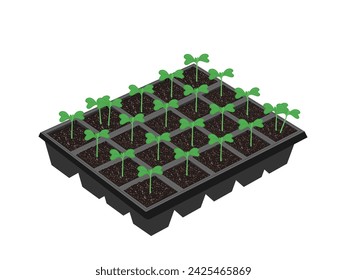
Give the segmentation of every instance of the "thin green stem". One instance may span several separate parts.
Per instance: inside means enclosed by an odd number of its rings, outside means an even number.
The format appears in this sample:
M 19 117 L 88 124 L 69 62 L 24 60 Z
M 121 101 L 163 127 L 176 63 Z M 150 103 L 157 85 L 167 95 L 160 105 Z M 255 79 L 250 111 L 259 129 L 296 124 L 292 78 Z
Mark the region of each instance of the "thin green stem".
M 131 123 L 131 144 L 133 141 L 133 130 L 134 124 L 134 120 L 132 120 Z
M 153 193 L 152 192 L 152 174 L 149 174 L 149 194 Z
M 170 91 L 170 97 L 172 100 L 173 96 L 173 77 L 169 80 L 171 80 Z
M 74 122 L 72 119 L 71 123 L 70 132 L 70 136 L 72 140 L 73 138 L 73 128 L 74 130 L 73 122 Z
M 122 160 L 120 161 L 122 161 L 121 168 L 121 177 L 125 176 L 124 175 L 124 158 L 126 157 L 122 156 Z
M 195 72 L 196 78 L 196 82 L 198 82 L 198 63 L 196 63 L 196 74 Z
M 197 112 L 198 108 L 198 93 L 196 93 L 195 96 L 195 112 Z
M 284 120 L 280 130 L 280 133 L 282 133 L 284 126 L 286 122 L 288 116 L 286 114 L 285 120 Z
M 191 135 L 192 133 L 191 138 L 191 145 L 193 148 L 194 144 L 194 126 L 192 126 Z
M 223 143 L 221 140 L 220 145 L 220 163 L 223 159 L 222 158 L 222 143 Z
M 278 129 L 278 117 L 276 113 L 275 115 L 275 131 L 279 130 Z
M 156 143 L 158 143 L 157 146 L 157 159 L 159 162 L 160 158 L 160 140 Z
M 187 154 L 186 159 L 186 176 L 190 175 L 189 174 L 188 165 L 189 161 L 189 157 Z
M 223 95 L 223 91 L 222 89 L 223 83 L 222 78 L 221 77 L 220 86 L 220 97 L 224 96 Z
M 166 108 L 165 111 L 165 127 L 167 127 L 168 113 L 168 108 Z
M 111 106 L 109 107 L 108 116 L 108 128 L 110 126 L 111 112 Z
M 247 95 L 246 100 L 246 114 L 248 117 L 249 113 L 249 99 Z
M 252 143 L 253 145 L 252 141 L 253 143 L 253 137 L 252 128 L 250 128 L 250 147 L 252 147 Z
M 224 112 L 222 112 L 221 115 L 222 120 L 221 125 L 221 131 L 224 131 Z
M 140 93 L 141 98 L 140 99 L 140 111 L 142 114 L 143 110 L 143 93 Z
M 99 138 L 96 138 L 96 158 L 98 158 L 99 150 Z
M 102 124 L 102 119 L 101 112 L 101 108 L 99 108 L 99 122 L 101 126 Z

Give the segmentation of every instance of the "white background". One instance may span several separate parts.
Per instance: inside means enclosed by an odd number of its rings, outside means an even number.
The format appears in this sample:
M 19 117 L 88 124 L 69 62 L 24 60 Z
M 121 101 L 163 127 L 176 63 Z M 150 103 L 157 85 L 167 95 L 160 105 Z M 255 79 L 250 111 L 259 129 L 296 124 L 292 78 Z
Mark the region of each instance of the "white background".
M 346 71 L 346 18 L 342 1 L 230 1 L 62 1 L 0 1 L 0 90 L 2 105 L 1 116 L 0 279 L 105 279 L 94 275 L 99 266 L 131 268 L 151 266 L 187 270 L 187 266 L 252 266 L 253 272 L 246 279 L 346 279 L 346 176 L 346 135 L 344 110 Z M 307 132 L 308 139 L 295 145 L 289 164 L 270 175 L 265 172 L 262 178 L 243 189 L 237 182 L 232 193 L 215 202 L 206 197 L 202 208 L 184 218 L 175 213 L 169 228 L 151 237 L 133 225 L 129 215 L 123 216 L 82 188 L 78 176 L 67 178 L 50 165 L 44 142 L 38 138 L 39 132 L 57 124 L 59 110 L 71 112 L 84 109 L 86 96 L 97 97 L 107 94 L 116 97 L 126 93 L 130 84 L 142 85 L 157 79 L 160 68 L 170 71 L 183 67 L 183 55 L 188 52 L 197 55 L 205 52 L 210 54 L 210 63 L 201 67 L 223 70 L 229 67 L 234 68 L 235 78 L 227 80 L 232 86 L 248 88 L 256 86 L 261 89 L 260 103 L 288 102 L 290 107 L 302 110 L 301 119 L 292 121 Z M 179 276 L 171 279 L 215 279 L 215 277 L 197 277 Z M 135 279 L 130 276 L 117 279 Z

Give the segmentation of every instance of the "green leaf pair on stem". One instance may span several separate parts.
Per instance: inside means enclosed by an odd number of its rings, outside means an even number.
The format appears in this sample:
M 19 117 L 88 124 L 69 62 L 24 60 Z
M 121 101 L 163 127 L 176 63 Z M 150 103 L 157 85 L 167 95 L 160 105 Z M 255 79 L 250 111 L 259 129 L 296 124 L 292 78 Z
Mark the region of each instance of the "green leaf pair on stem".
M 199 62 L 203 62 L 208 63 L 209 61 L 209 55 L 207 54 L 203 54 L 198 57 L 194 57 L 190 54 L 185 54 L 184 57 L 185 59 L 184 64 L 186 65 L 190 65 L 188 64 L 194 63 L 196 64 L 195 68 L 195 81 L 198 82 L 198 64 Z
M 223 142 L 226 142 L 230 143 L 234 142 L 233 137 L 234 136 L 230 133 L 223 136 L 224 137 L 219 137 L 214 134 L 210 134 L 208 135 L 209 139 L 209 144 L 211 145 L 217 143 L 221 144 L 220 145 L 220 161 L 223 161 L 222 152 L 222 148 Z
M 205 127 L 204 120 L 201 118 L 200 118 L 196 120 L 191 122 L 186 119 L 182 119 L 184 118 L 180 119 L 180 129 L 182 130 L 187 128 L 191 128 L 191 145 L 193 148 L 194 144 L 194 128 L 197 127 Z
M 139 122 L 143 123 L 144 121 L 144 115 L 142 114 L 138 114 L 134 117 L 129 117 L 128 115 L 124 114 L 120 114 L 120 124 L 123 125 L 127 123 L 130 123 L 131 125 L 131 136 L 130 138 L 132 144 L 133 140 L 133 134 L 134 124 L 135 122 Z
M 84 114 L 82 111 L 78 111 L 74 114 L 69 115 L 67 112 L 63 111 L 62 111 L 60 112 L 59 113 L 60 117 L 59 121 L 62 122 L 67 121 L 65 120 L 70 120 L 71 124 L 70 125 L 70 138 L 73 139 L 74 137 L 74 121 L 77 120 L 84 120 Z
M 213 115 L 217 113 L 221 113 L 221 119 L 222 117 L 221 124 L 221 131 L 224 131 L 224 113 L 227 112 L 235 112 L 234 105 L 235 104 L 230 103 L 223 107 L 221 107 L 215 104 L 210 104 L 210 114 Z
M 163 174 L 162 167 L 160 166 L 156 166 L 152 169 L 147 169 L 147 168 L 143 166 L 140 166 L 137 168 L 138 172 L 138 177 L 142 177 L 146 175 L 150 176 L 149 177 L 149 194 L 153 193 L 152 192 L 152 176 L 155 174 L 161 175 Z
M 129 149 L 123 152 L 119 152 L 119 151 L 115 149 L 111 149 L 110 152 L 110 160 L 115 160 L 119 158 L 121 159 L 121 177 L 124 177 L 124 161 L 126 157 L 130 158 L 134 158 L 135 156 L 134 150 L 133 149 Z
M 263 128 L 263 123 L 262 119 L 257 119 L 252 122 L 249 122 L 244 119 L 240 119 L 238 123 L 239 123 L 239 130 L 243 130 L 247 128 L 249 128 L 250 132 L 250 147 L 252 147 L 253 143 L 253 129 L 254 127 Z
M 179 148 L 175 148 L 174 151 L 175 155 L 175 159 L 179 159 L 183 157 L 186 159 L 186 163 L 185 174 L 187 177 L 189 174 L 189 158 L 190 156 L 197 157 L 201 154 L 199 154 L 199 149 L 197 148 L 193 148 L 189 151 L 186 152 Z
M 110 96 L 106 95 L 96 100 L 90 97 L 86 99 L 87 107 L 87 109 L 90 109 L 96 106 L 98 108 L 99 114 L 99 122 L 101 126 L 102 124 L 102 120 L 101 109 L 107 107 L 108 107 L 108 120 L 107 124 L 109 128 L 110 125 L 111 111 L 112 106 L 120 108 L 121 106 L 122 108 L 122 100 L 119 98 L 112 100 L 110 100 Z
M 194 94 L 195 96 L 195 112 L 199 111 L 198 110 L 198 93 L 205 93 L 205 94 L 209 92 L 208 89 L 208 85 L 204 84 L 197 88 L 193 88 L 193 87 L 189 85 L 185 85 L 184 88 L 184 95 L 187 96 L 191 94 Z
M 130 85 L 129 88 L 130 92 L 129 93 L 130 96 L 133 96 L 137 94 L 140 94 L 140 111 L 142 114 L 143 110 L 143 97 L 144 93 L 152 94 L 154 93 L 153 86 L 153 85 L 149 84 L 151 85 L 147 85 L 141 88 L 139 88 L 135 85 Z
M 224 96 L 223 95 L 223 77 L 234 77 L 233 70 L 234 69 L 229 68 L 222 72 L 218 72 L 218 71 L 214 69 L 210 69 L 209 72 L 209 79 L 212 80 L 218 78 L 216 77 L 220 78 L 220 97 Z
M 240 88 L 236 88 L 235 91 L 236 93 L 235 98 L 240 99 L 238 98 L 246 97 L 246 114 L 248 117 L 249 113 L 249 96 L 260 96 L 259 89 L 260 88 L 255 87 L 248 91 L 244 91 L 244 90 Z
M 281 134 L 287 120 L 287 118 L 289 115 L 299 120 L 300 110 L 296 109 L 290 110 L 288 108 L 288 104 L 286 103 L 280 103 L 275 106 L 270 105 L 272 104 L 266 103 L 263 105 L 264 109 L 264 114 L 268 114 L 272 112 L 275 114 L 275 131 L 279 130 L 278 129 L 278 115 L 280 114 L 284 114 L 285 116 L 285 118 L 282 124 L 280 131 Z
M 160 160 L 160 142 L 162 141 L 171 142 L 170 133 L 166 132 L 166 133 L 161 134 L 163 135 L 155 136 L 154 134 L 150 133 L 146 133 L 146 144 L 149 144 L 153 142 L 157 142 L 157 160 Z
M 96 158 L 98 158 L 99 152 L 99 139 L 101 138 L 110 139 L 109 130 L 105 129 L 97 133 L 95 133 L 92 131 L 88 129 L 87 128 L 84 132 L 85 136 L 85 140 L 88 141 L 88 140 L 95 139 L 96 141 Z
M 184 70 L 178 70 L 170 74 L 165 70 L 160 70 L 159 72 L 160 76 L 159 80 L 162 81 L 167 80 L 165 79 L 170 79 L 171 84 L 170 85 L 170 98 L 173 98 L 173 82 L 174 78 L 184 78 L 183 71 Z
M 170 107 L 173 108 L 178 108 L 178 101 L 175 99 L 173 99 L 166 103 L 159 100 L 155 100 L 153 101 L 154 105 L 154 110 L 157 111 L 163 108 L 164 108 L 165 112 L 165 127 L 167 127 L 168 123 L 168 110 Z

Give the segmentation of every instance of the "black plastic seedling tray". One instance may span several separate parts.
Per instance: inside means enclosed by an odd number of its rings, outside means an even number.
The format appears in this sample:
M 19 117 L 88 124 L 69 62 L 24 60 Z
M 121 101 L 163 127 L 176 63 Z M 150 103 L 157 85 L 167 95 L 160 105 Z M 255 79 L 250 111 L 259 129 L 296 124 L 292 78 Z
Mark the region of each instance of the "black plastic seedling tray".
M 68 148 L 62 144 L 63 140 L 53 136 L 61 131 L 68 128 L 70 123 L 63 123 L 40 133 L 40 137 L 45 141 L 52 165 L 69 177 L 78 173 L 83 187 L 99 198 L 105 197 L 107 203 L 123 215 L 130 212 L 133 223 L 146 232 L 152 235 L 169 226 L 173 211 L 177 212 L 183 217 L 201 207 L 205 194 L 214 201 L 231 192 L 236 181 L 245 186 L 262 176 L 265 169 L 269 174 L 287 163 L 294 144 L 306 138 L 305 132 L 287 121 L 284 134 L 277 138 L 268 134 L 267 125 L 274 121 L 275 117 L 272 113 L 268 115 L 261 114 L 262 106 L 250 99 L 251 105 L 262 119 L 266 128 L 253 130 L 254 141 L 260 143 L 260 150 L 249 152 L 241 139 L 247 137 L 248 130 L 240 131 L 233 124 L 237 123 L 242 109 L 246 102 L 245 98 L 237 100 L 231 97 L 236 109 L 236 113 L 225 113 L 225 117 L 231 124 L 230 129 L 234 137 L 235 143 L 223 143 L 223 149 L 224 157 L 234 160 L 232 164 L 227 166 L 218 166 L 218 162 L 214 165 L 213 152 L 219 144 L 210 145 L 206 141 L 207 136 L 217 128 L 213 120 L 219 116 L 206 114 L 202 117 L 207 125 L 203 128 L 194 128 L 203 140 L 199 142 L 200 157 L 188 159 L 193 170 L 195 183 L 188 185 L 184 181 L 186 177 L 179 175 L 175 176 L 171 174 L 179 174 L 179 167 L 184 163 L 184 159 L 170 160 L 163 166 L 164 175 L 155 175 L 155 180 L 159 180 L 166 186 L 164 198 L 150 205 L 139 201 L 127 192 L 142 183 L 148 182 L 148 177 L 135 177 L 121 185 L 117 185 L 106 174 L 110 174 L 120 160 L 112 161 L 107 159 L 103 164 L 93 167 L 80 156 L 95 147 L 95 140 L 79 144 L 77 149 Z M 174 79 L 175 91 L 174 97 L 179 100 L 179 109 L 170 108 L 170 118 L 177 121 L 181 118 L 191 119 L 185 113 L 190 114 L 189 104 L 194 101 L 194 96 L 183 97 L 183 84 L 180 80 Z M 163 109 L 159 111 L 150 111 L 146 113 L 144 123 L 137 123 L 135 129 L 135 139 L 140 139 L 145 131 L 157 135 L 162 133 L 163 127 L 156 122 L 156 118 L 163 117 L 164 113 Z M 100 148 L 103 144 L 107 152 L 111 147 L 121 151 L 126 150 L 124 142 L 118 141 L 130 128 L 130 124 L 110 129 L 110 139 L 104 139 L 100 141 Z M 184 144 L 189 135 L 189 128 L 182 132 L 178 127 L 170 132 L 172 142 L 165 143 L 166 150 L 172 152 L 177 146 L 184 148 Z M 155 147 L 156 143 L 149 144 L 139 143 L 135 150 L 136 158 L 126 160 L 135 166 L 140 165 L 150 168 L 155 166 L 148 164 L 147 155 L 140 157 L 145 150 Z M 202 109 L 202 115 L 209 104 L 216 102 L 213 97 L 213 92 L 219 92 L 220 80 L 210 81 L 209 94 L 199 95 L 199 105 Z M 129 115 L 135 114 L 131 102 L 132 98 L 128 94 L 121 97 L 123 101 L 123 108 L 113 108 L 113 121 L 118 121 L 117 117 L 120 112 Z M 79 130 L 89 129 L 96 133 L 101 129 L 91 125 L 93 116 L 99 112 L 95 109 L 86 112 L 84 121 L 76 121 L 75 126 L 80 126 Z M 165 90 L 165 82 L 157 81 L 152 83 L 157 91 L 153 94 L 145 94 L 146 104 L 162 97 Z M 234 89 L 223 81 L 226 94 L 234 94 Z M 192 65 L 182 69 L 190 72 L 196 66 Z M 199 73 L 209 75 L 206 71 L 199 67 Z M 279 123 L 284 120 L 279 117 Z

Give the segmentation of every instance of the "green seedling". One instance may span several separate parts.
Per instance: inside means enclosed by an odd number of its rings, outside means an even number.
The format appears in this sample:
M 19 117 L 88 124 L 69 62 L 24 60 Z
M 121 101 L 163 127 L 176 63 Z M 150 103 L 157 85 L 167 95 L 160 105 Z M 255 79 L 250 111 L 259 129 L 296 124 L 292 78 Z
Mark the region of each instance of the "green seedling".
M 62 122 L 67 121 L 65 120 L 70 120 L 71 124 L 70 129 L 70 138 L 73 139 L 74 137 L 74 120 L 84 120 L 84 114 L 82 111 L 78 111 L 74 114 L 69 115 L 67 112 L 63 111 L 59 112 L 60 117 L 59 121 Z
M 122 99 L 118 98 L 114 99 L 115 100 L 110 100 L 110 97 L 108 96 L 104 96 L 106 97 L 105 100 L 106 107 L 108 107 L 108 123 L 107 121 L 108 127 L 110 126 L 111 114 L 111 110 L 112 106 L 119 108 L 123 107 L 122 106 Z
M 295 119 L 299 119 L 300 112 L 301 111 L 297 109 L 289 110 L 287 107 L 284 113 L 285 114 L 285 118 L 281 127 L 280 132 L 281 134 L 282 132 L 284 127 L 287 120 L 287 118 L 289 115 L 295 118 Z
M 87 104 L 87 109 L 90 109 L 96 106 L 98 108 L 99 114 L 99 122 L 101 126 L 102 124 L 102 118 L 101 109 L 108 106 L 108 102 L 110 98 L 110 97 L 107 95 L 97 99 L 96 100 L 90 97 L 86 98 L 86 100 L 85 100 Z
M 288 108 L 287 109 L 288 105 L 287 103 L 280 103 L 275 106 L 270 105 L 272 104 L 266 103 L 263 105 L 264 109 L 264 114 L 268 114 L 272 112 L 275 114 L 275 131 L 279 130 L 278 129 L 278 115 L 280 114 L 284 114 L 287 112 Z
M 203 127 L 205 126 L 204 121 L 202 118 L 200 118 L 196 120 L 191 122 L 186 119 L 182 119 L 184 118 L 180 119 L 180 129 L 192 128 L 191 129 L 191 145 L 193 148 L 194 144 L 194 127 Z
M 107 139 L 110 138 L 109 134 L 109 130 L 105 129 L 97 133 L 95 133 L 92 131 L 88 129 L 87 128 L 84 132 L 85 136 L 85 140 L 87 140 L 87 141 L 92 139 L 96 139 L 96 158 L 98 158 L 99 150 L 99 138 L 103 138 Z
M 140 99 L 140 111 L 142 114 L 143 110 L 143 95 L 144 93 L 148 93 L 150 94 L 154 93 L 153 86 L 154 85 L 147 85 L 141 88 L 138 88 L 138 87 L 134 85 L 130 85 L 129 88 L 130 90 L 129 95 L 132 96 L 137 95 L 135 94 L 140 94 L 141 98 Z
M 208 93 L 208 85 L 204 84 L 197 88 L 193 88 L 193 87 L 189 85 L 185 85 L 184 88 L 184 95 L 187 96 L 191 94 L 194 94 L 195 96 L 195 112 L 199 111 L 198 110 L 198 93 Z
M 143 166 L 140 166 L 137 168 L 138 172 L 138 177 L 142 177 L 146 175 L 150 176 L 149 177 L 149 194 L 153 193 L 152 192 L 152 178 L 153 174 L 163 175 L 162 167 L 160 166 L 156 166 L 152 169 L 147 169 L 147 168 Z
M 220 79 L 220 94 L 221 98 L 223 96 L 223 92 L 222 88 L 223 84 L 223 77 L 234 77 L 233 70 L 234 69 L 229 68 L 222 72 L 218 72 L 218 71 L 214 69 L 210 69 L 209 72 L 209 79 L 212 80 L 217 78 L 218 76 Z
M 234 105 L 235 104 L 230 103 L 223 107 L 221 107 L 215 104 L 210 104 L 210 114 L 213 115 L 217 113 L 221 113 L 221 119 L 222 117 L 221 126 L 221 131 L 224 131 L 224 113 L 227 112 L 235 112 Z
M 120 114 L 120 124 L 123 125 L 127 123 L 130 123 L 131 125 L 131 142 L 133 142 L 133 132 L 134 124 L 135 122 L 139 122 L 143 123 L 144 121 L 144 115 L 142 114 L 138 114 L 134 117 L 129 117 L 128 115 L 124 114 Z
M 171 142 L 170 133 L 166 132 L 166 133 L 161 134 L 163 135 L 155 136 L 154 134 L 150 133 L 146 133 L 146 144 L 149 144 L 153 142 L 157 142 L 157 160 L 160 160 L 160 142 L 162 141 Z
M 124 177 L 124 161 L 126 157 L 130 158 L 134 158 L 135 156 L 134 150 L 133 149 L 129 149 L 123 152 L 119 152 L 119 151 L 115 149 L 111 149 L 110 152 L 110 158 L 111 160 L 115 160 L 119 158 L 121 159 L 121 177 Z
M 240 119 L 238 123 L 239 123 L 239 130 L 243 130 L 244 129 L 249 128 L 250 132 L 250 147 L 252 147 L 253 141 L 253 127 L 256 127 L 263 128 L 263 123 L 262 119 L 257 119 L 252 122 L 248 122 L 244 119 Z
M 184 57 L 185 59 L 184 64 L 186 65 L 190 65 L 188 64 L 194 63 L 196 64 L 195 69 L 196 67 L 195 76 L 195 81 L 198 82 L 198 64 L 199 62 L 203 62 L 208 63 L 209 61 L 209 55 L 207 54 L 203 54 L 198 57 L 194 57 L 190 54 L 185 54 Z
M 230 143 L 234 142 L 233 137 L 234 136 L 230 133 L 223 136 L 224 137 L 219 137 L 214 134 L 210 134 L 208 135 L 209 139 L 209 144 L 211 145 L 217 143 L 221 144 L 220 145 L 220 161 L 222 161 L 223 160 L 222 155 L 222 148 L 223 142 L 227 142 Z
M 159 100 L 155 100 L 153 101 L 154 105 L 154 110 L 157 111 L 163 108 L 164 108 L 165 112 L 165 127 L 167 127 L 168 123 L 168 110 L 170 107 L 173 108 L 178 108 L 178 101 L 175 99 L 173 99 L 166 103 Z
M 248 91 L 244 91 L 244 90 L 240 88 L 236 88 L 235 91 L 236 93 L 235 98 L 240 99 L 238 98 L 246 97 L 246 114 L 248 117 L 249 113 L 249 96 L 260 96 L 259 89 L 260 88 L 255 87 Z
M 165 79 L 170 79 L 171 84 L 170 87 L 170 98 L 173 98 L 173 82 L 174 78 L 184 78 L 183 70 L 178 70 L 170 74 L 165 70 L 160 70 L 159 72 L 160 76 L 159 80 L 162 81 L 167 80 Z
M 199 149 L 197 148 L 193 148 L 189 151 L 186 152 L 179 148 L 175 148 L 174 150 L 175 154 L 175 159 L 179 159 L 183 157 L 185 157 L 186 161 L 186 170 L 185 175 L 188 176 L 189 174 L 189 168 L 188 170 L 189 164 L 189 156 L 198 157 L 199 155 Z

